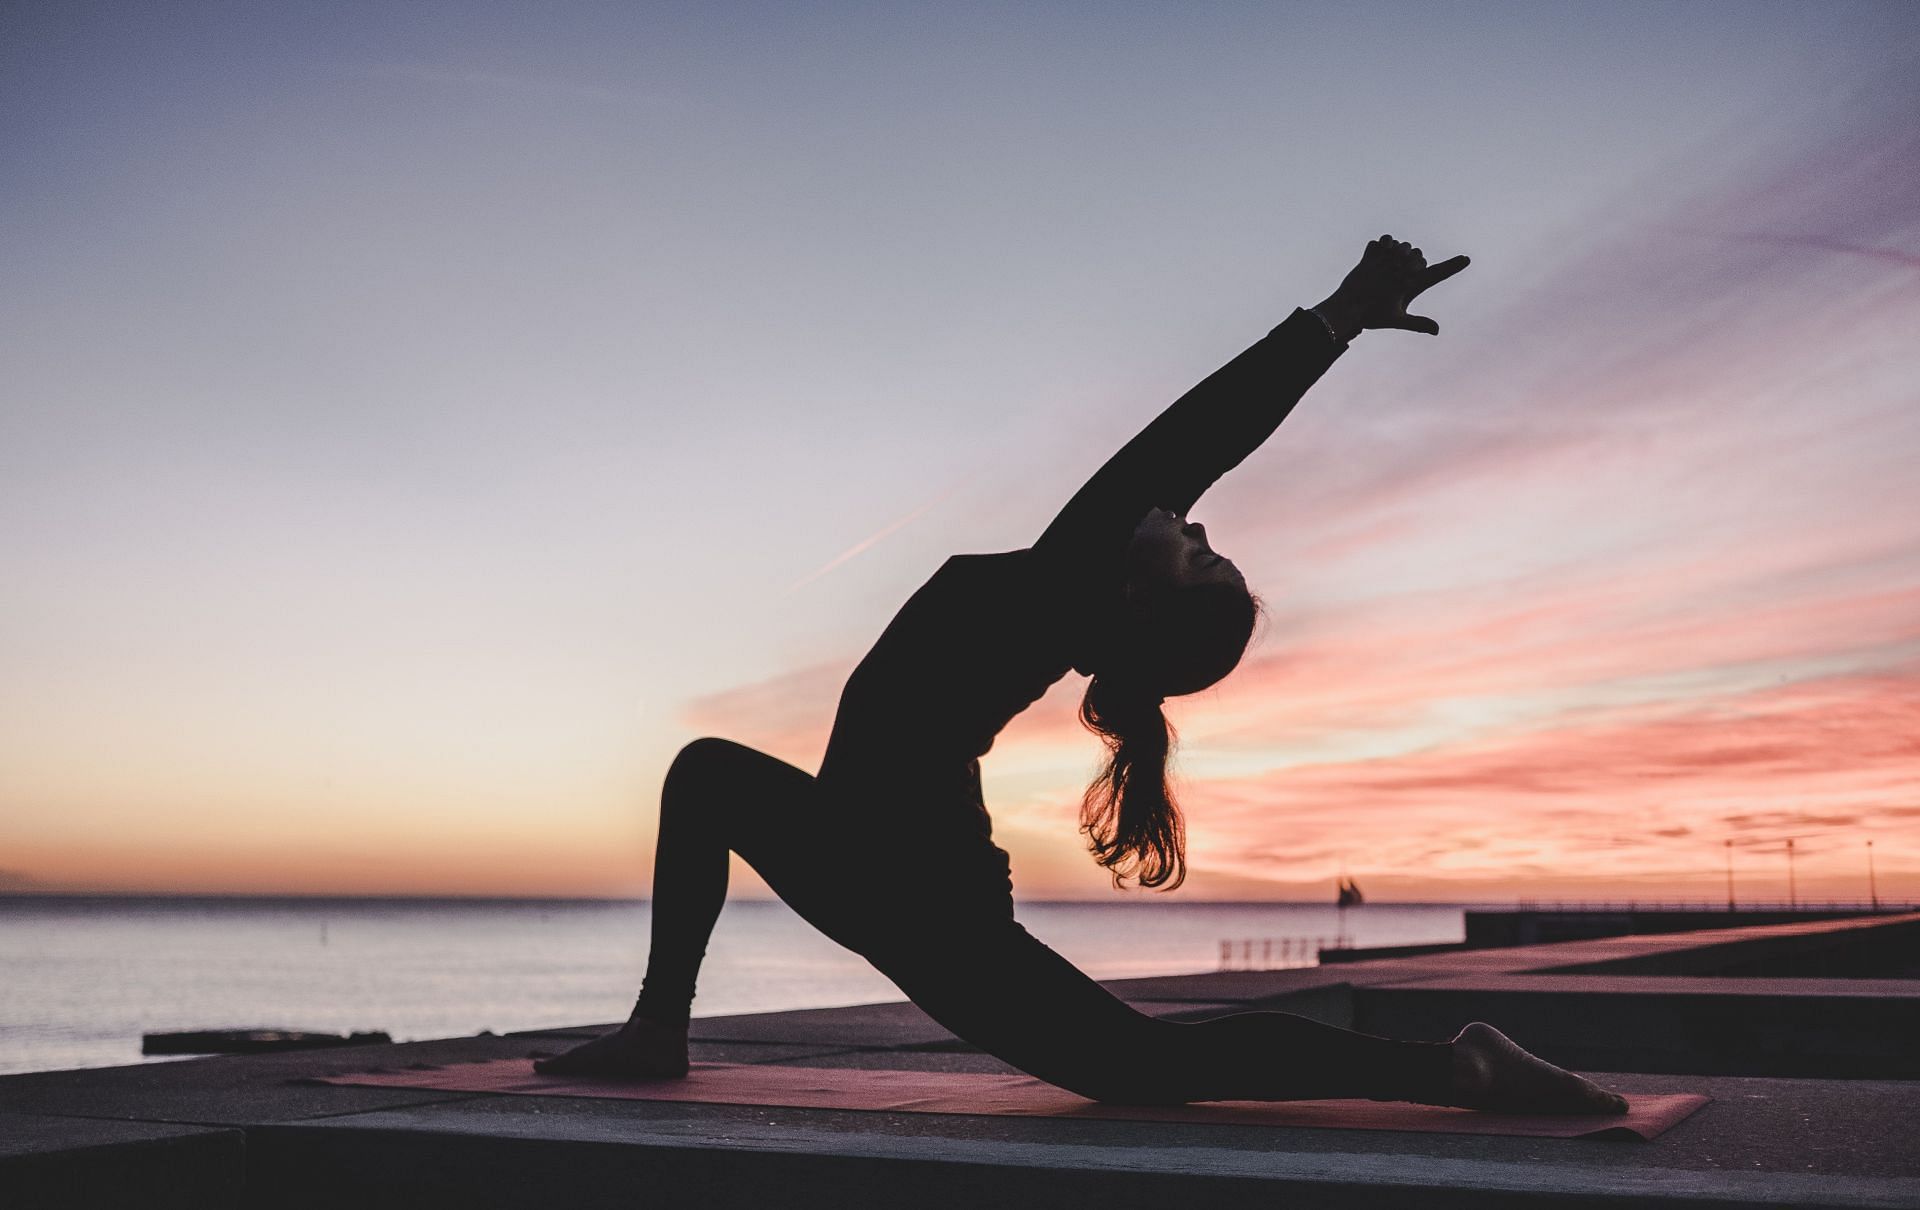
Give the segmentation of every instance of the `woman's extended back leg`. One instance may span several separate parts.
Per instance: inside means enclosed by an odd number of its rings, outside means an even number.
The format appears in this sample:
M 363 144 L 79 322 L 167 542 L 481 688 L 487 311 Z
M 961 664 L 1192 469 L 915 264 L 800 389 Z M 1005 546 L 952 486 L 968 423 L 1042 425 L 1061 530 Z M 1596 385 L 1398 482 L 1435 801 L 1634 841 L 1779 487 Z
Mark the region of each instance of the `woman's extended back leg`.
M 1282 1100 L 1356 1096 L 1389 1099 L 1434 1099 L 1444 1095 L 1451 1077 L 1451 1055 L 1447 1044 L 1394 1041 L 1279 1012 L 1244 1012 L 1189 1024 L 1154 1019 L 1124 1003 L 1014 922 L 982 921 L 952 938 L 931 962 L 915 952 L 881 955 L 877 962 L 928 1013 L 962 1038 L 1032 1074 L 1092 1099 L 1132 1103 L 1172 1103 L 1226 1099 Z

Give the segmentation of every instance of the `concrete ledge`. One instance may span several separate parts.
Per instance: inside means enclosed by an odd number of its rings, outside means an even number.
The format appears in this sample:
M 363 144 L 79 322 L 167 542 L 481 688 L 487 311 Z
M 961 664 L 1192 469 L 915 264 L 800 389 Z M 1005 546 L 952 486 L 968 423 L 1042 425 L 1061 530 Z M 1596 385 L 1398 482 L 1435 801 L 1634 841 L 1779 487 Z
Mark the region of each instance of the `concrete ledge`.
M 1564 1164 L 1519 1163 L 1401 1154 L 1156 1146 L 1137 1137 L 1124 1146 L 888 1136 L 745 1124 L 719 1139 L 636 1132 L 630 1123 L 568 1122 L 561 1148 L 552 1122 L 526 1132 L 490 1120 L 485 1137 L 458 1112 L 425 1119 L 394 1112 L 258 1131 L 254 1172 L 277 1206 L 318 1209 L 349 1201 L 365 1210 L 384 1210 L 472 1194 L 499 1208 L 629 1208 L 637 1204 L 814 1207 L 913 1205 L 917 1210 L 977 1210 L 985 1204 L 1017 1210 L 1096 1205 L 1114 1210 L 1157 1210 L 1183 1205 L 1270 1210 L 1274 1207 L 1562 1207 L 1911 1206 L 1920 1201 L 1920 1180 L 1649 1167 L 1592 1169 L 1573 1156 Z
M 1391 1036 L 1447 1037 L 1471 1020 L 1493 1021 L 1522 1045 L 1553 1062 L 1578 1070 L 1815 1077 L 1834 1079 L 1920 1079 L 1920 1000 L 1914 997 L 1818 996 L 1709 989 L 1621 990 L 1599 976 L 1542 988 L 1523 978 L 1355 989 L 1355 1028 Z
M 1903 915 L 1720 929 L 1695 934 L 1620 937 L 1341 967 L 1354 979 L 1352 1027 L 1392 1036 L 1443 1038 L 1471 1020 L 1493 1021 L 1523 1045 L 1554 1062 L 1579 1070 L 1761 1075 L 1859 1079 L 1920 1079 L 1920 979 L 1765 975 L 1767 970 L 1800 971 L 1815 967 L 1870 969 L 1920 945 L 1920 916 Z
M 1879 908 L 1866 904 L 1793 907 L 1667 907 L 1651 904 L 1537 906 L 1526 908 L 1485 910 L 1469 909 L 1465 912 L 1465 942 L 1472 947 L 1493 947 L 1565 942 L 1604 936 L 1691 933 L 1714 929 L 1797 924 L 1822 920 L 1856 920 L 1870 914 L 1898 915 L 1914 912 L 1914 905 L 1888 904 Z
M 1912 972 L 1920 972 L 1920 918 L 1904 916 L 1879 920 L 1843 922 L 1838 928 L 1768 931 L 1743 929 L 1714 943 L 1642 953 L 1551 969 L 1565 973 L 1756 978 L 1790 978 L 1862 980 L 1885 982 L 1912 978 Z
M 1328 965 L 1461 952 L 1469 948 L 1466 942 L 1439 943 L 1387 946 L 1321 949 L 1318 956 L 1320 964 Z
M 127 1205 L 157 1208 L 240 1207 L 247 1173 L 245 1139 L 240 1130 L 0 1113 L 0 1203 L 13 1210 Z

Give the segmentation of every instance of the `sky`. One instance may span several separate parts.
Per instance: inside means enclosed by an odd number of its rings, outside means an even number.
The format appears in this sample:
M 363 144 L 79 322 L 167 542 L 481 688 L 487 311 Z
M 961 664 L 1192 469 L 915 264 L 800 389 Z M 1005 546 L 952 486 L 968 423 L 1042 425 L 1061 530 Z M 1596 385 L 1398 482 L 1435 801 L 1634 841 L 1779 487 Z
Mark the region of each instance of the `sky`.
M 712 733 L 815 769 L 842 681 L 903 600 L 952 553 L 1027 546 L 1089 473 L 1170 401 L 1336 282 L 1383 231 L 1473 267 L 1419 300 L 1441 334 L 1364 333 L 1267 444 L 1193 509 L 1268 610 L 1242 668 L 1210 692 L 1170 701 L 1191 874 L 1175 898 L 1326 899 L 1342 870 L 1384 899 L 1718 898 L 1773 899 L 1800 897 L 1865 898 L 1870 848 L 1880 896 L 1920 900 L 1920 8 L 1909 4 L 817 5 L 204 4 L 0 6 L 0 890 L 645 896 L 661 777 L 680 745 Z M 1022 899 L 1116 897 L 1075 824 L 1101 749 L 1074 717 L 1084 680 L 1071 674 L 1011 725 L 983 763 L 986 797 Z M 768 894 L 736 857 L 734 895 Z

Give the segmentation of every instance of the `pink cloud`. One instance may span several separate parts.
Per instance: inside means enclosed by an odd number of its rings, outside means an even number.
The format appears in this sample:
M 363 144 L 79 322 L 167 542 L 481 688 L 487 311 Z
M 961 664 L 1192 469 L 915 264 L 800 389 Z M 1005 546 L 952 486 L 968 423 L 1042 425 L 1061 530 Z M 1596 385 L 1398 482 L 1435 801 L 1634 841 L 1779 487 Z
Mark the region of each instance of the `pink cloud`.
M 756 748 L 812 771 L 817 767 L 830 731 L 840 691 L 857 660 L 851 659 L 822 662 L 695 698 L 682 711 L 683 722 L 696 734 L 721 736 Z
M 1253 777 L 1204 782 L 1189 794 L 1189 831 L 1212 865 L 1250 875 L 1300 877 L 1334 847 L 1365 868 L 1406 875 L 1437 862 L 1479 878 L 1496 877 L 1509 861 L 1579 872 L 1641 873 L 1677 864 L 1710 878 L 1715 867 L 1702 855 L 1732 836 L 1744 847 L 1776 846 L 1796 836 L 1802 855 L 1813 856 L 1877 835 L 1889 864 L 1920 872 L 1920 821 L 1915 818 L 1912 786 L 1920 783 L 1920 660 L 1887 671 L 1828 678 L 1732 696 L 1679 715 L 1556 728 L 1382 759 L 1296 766 Z

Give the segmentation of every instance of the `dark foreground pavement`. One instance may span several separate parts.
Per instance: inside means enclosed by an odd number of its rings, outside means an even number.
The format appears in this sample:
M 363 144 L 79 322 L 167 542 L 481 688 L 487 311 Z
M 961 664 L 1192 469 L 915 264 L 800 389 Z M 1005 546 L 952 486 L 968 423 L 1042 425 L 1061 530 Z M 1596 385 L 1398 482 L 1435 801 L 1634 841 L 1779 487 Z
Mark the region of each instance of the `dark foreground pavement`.
M 272 1055 L 215 1058 L 0 1078 L 0 1205 L 384 1207 L 450 1204 L 511 1207 L 770 1206 L 1056 1207 L 1285 1206 L 1920 1206 L 1920 980 L 1756 977 L 1770 953 L 1803 967 L 1808 953 L 1913 939 L 1920 917 L 1910 916 L 1468 952 L 1289 971 L 1216 973 L 1109 983 L 1115 992 L 1152 1014 L 1189 1019 L 1245 1008 L 1276 1008 L 1347 1024 L 1441 1038 L 1466 1019 L 1487 1018 L 1549 1057 L 1585 1056 L 1601 1082 L 1628 1092 L 1704 1091 L 1715 1102 L 1651 1143 L 754 1107 L 336 1086 L 301 1082 L 320 1074 L 553 1053 L 608 1026 Z M 957 1040 L 907 1003 L 696 1020 L 695 1060 L 966 1072 L 1011 1070 Z

